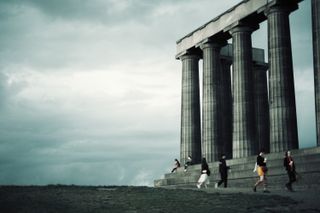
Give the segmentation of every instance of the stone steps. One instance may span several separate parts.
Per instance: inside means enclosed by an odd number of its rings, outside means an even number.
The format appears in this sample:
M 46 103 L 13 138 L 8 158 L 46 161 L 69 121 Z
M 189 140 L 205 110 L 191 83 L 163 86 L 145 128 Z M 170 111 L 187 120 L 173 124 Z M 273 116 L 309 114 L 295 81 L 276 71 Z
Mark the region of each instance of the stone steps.
M 320 186 L 320 146 L 315 148 L 312 148 L 296 150 L 292 150 L 291 152 L 295 161 L 297 172 L 303 177 L 295 184 L 300 187 L 316 187 Z M 257 174 L 253 172 L 254 165 L 256 160 L 256 156 L 252 156 L 247 158 L 227 160 L 227 165 L 231 167 L 231 172 L 229 172 L 228 178 L 229 186 L 234 187 L 248 187 L 253 185 L 253 184 L 258 178 Z M 180 186 L 178 187 L 195 186 L 196 183 L 200 175 L 200 165 L 193 165 L 188 167 L 188 171 L 184 173 L 184 167 L 180 168 L 174 173 L 165 174 L 165 179 L 155 180 L 155 187 L 173 187 Z M 275 187 L 282 187 L 288 180 L 287 174 L 283 166 L 283 161 L 284 153 L 273 153 L 267 155 L 267 164 L 269 169 L 267 178 L 270 186 Z M 209 179 L 212 182 L 217 182 L 220 178 L 218 171 L 218 162 L 209 163 L 209 165 L 211 172 Z

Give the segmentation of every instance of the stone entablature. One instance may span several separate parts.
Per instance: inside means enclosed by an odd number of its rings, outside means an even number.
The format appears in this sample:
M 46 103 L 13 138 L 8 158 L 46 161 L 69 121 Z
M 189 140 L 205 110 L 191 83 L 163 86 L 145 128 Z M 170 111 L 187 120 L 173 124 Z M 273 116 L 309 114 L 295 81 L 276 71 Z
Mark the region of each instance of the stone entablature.
M 238 24 L 239 20 L 245 20 L 243 19 L 254 20 L 258 24 L 266 20 L 267 18 L 264 14 L 267 8 L 272 6 L 283 0 L 244 0 L 238 4 L 228 10 L 222 14 L 213 19 L 177 41 L 177 51 L 176 56 L 177 58 L 186 53 L 190 49 L 199 45 L 209 38 L 216 35 L 222 35 L 228 39 L 230 36 L 226 31 L 230 30 L 233 26 Z M 283 1 L 289 1 L 293 3 L 298 3 L 304 0 L 285 0 Z

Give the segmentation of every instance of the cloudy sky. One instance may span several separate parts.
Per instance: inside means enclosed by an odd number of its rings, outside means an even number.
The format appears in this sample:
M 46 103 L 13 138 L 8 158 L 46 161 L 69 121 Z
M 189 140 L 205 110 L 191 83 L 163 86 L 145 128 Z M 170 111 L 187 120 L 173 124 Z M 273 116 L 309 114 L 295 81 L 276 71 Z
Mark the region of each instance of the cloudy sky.
M 181 79 L 181 63 L 175 60 L 175 41 L 239 2 L 239 0 L 226 0 L 220 1 L 204 0 L 56 0 L 0 0 L 0 184 L 45 184 L 128 185 L 152 185 L 153 181 L 169 171 L 173 163 L 173 159 L 179 156 L 180 93 Z M 291 25 L 295 72 L 297 108 L 300 147 L 315 146 L 315 131 L 311 31 L 310 0 L 300 3 L 300 9 L 291 15 Z M 253 46 L 267 48 L 266 23 L 261 23 L 260 30 L 253 33 Z

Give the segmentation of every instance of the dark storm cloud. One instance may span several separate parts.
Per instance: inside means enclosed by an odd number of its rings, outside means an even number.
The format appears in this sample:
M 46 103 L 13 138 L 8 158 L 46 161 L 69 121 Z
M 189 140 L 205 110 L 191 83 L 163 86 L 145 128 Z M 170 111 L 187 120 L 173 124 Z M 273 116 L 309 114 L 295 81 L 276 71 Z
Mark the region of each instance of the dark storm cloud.
M 1 1 L 0 3 L 2 10 L 1 17 L 7 18 L 11 16 L 18 15 L 24 12 L 24 9 L 35 9 L 41 11 L 42 14 L 48 18 L 53 19 L 61 19 L 79 21 L 90 21 L 106 23 L 114 23 L 115 21 L 128 20 L 126 19 L 132 15 L 124 12 L 136 13 L 137 16 L 131 17 L 131 19 L 135 19 L 139 17 L 143 14 L 148 11 L 147 4 L 140 4 L 144 1 L 139 1 L 135 4 L 131 1 L 108 1 L 94 0 L 90 1 L 64 0 L 47 1 L 37 0 L 16 0 L 12 1 Z M 136 9 L 142 7 L 146 7 L 138 13 L 137 13 Z M 117 13 L 119 11 L 123 11 L 123 14 Z
M 0 20 L 0 24 L 3 32 L 0 36 L 1 56 L 0 63 L 10 64 L 38 69 L 43 71 L 52 70 L 58 71 L 69 66 L 75 69 L 106 68 L 115 63 L 122 63 L 124 57 L 139 61 L 147 55 L 155 57 L 166 55 L 168 59 L 172 60 L 175 54 L 174 41 L 207 20 L 209 16 L 198 11 L 206 9 L 210 15 L 213 10 L 202 6 L 194 1 L 173 1 L 167 0 L 157 1 L 137 0 L 133 1 L 127 0 L 118 1 L 114 0 L 107 1 L 97 0 L 89 1 L 63 0 L 53 1 L 30 0 L 28 1 L 17 0 L 13 1 L 0 1 L 1 15 L 7 17 Z M 230 6 L 236 1 L 228 1 L 224 7 Z M 216 5 L 213 9 L 222 11 L 221 5 Z M 203 2 L 209 4 L 209 0 Z
M 144 0 L 86 0 L 82 1 L 74 0 L 59 0 L 53 1 L 31 0 L 14 1 L 16 5 L 30 5 L 37 8 L 47 15 L 53 18 L 60 18 L 68 20 L 99 22 L 108 25 L 120 24 L 124 22 L 135 22 L 139 24 L 146 24 L 154 21 L 152 17 L 159 7 L 166 6 L 169 11 L 163 11 L 166 13 L 170 12 L 170 8 L 176 7 L 180 7 L 181 4 L 190 4 L 194 5 L 192 0 L 160 0 L 156 1 Z
M 99 0 L 88 1 L 88 0 L 83 1 L 71 0 L 64 1 L 64 0 L 51 1 L 31 0 L 26 1 L 21 1 L 18 3 L 28 4 L 37 8 L 41 10 L 45 14 L 54 18 L 60 18 L 70 20 L 83 21 L 87 21 L 100 22 L 106 24 L 115 24 L 123 22 L 132 21 L 146 21 L 145 17 L 149 14 L 154 7 L 155 1 L 137 1 L 131 0 L 127 1 L 121 0 L 116 1 L 112 0 L 103 1 Z
M 120 13 L 115 16 L 107 13 L 107 8 L 112 9 L 113 5 L 103 1 L 93 2 L 86 1 L 81 4 L 77 1 L 2 1 L 0 6 L 1 10 L 1 15 L 9 17 L 0 21 L 4 33 L 0 35 L 1 52 L 3 56 L 0 60 L 3 63 L 11 63 L 16 65 L 29 66 L 39 68 L 60 68 L 68 66 L 75 66 L 76 63 L 82 62 L 81 58 L 87 58 L 86 62 L 90 65 L 96 63 L 97 59 L 102 59 L 99 53 L 103 51 L 108 55 L 108 49 L 116 48 L 107 41 L 112 35 L 112 30 L 105 29 L 104 22 L 115 22 L 117 16 L 122 17 Z M 104 41 L 98 34 L 100 33 L 106 34 Z M 98 47 L 102 44 L 105 48 Z M 97 31 L 96 27 L 100 28 Z
M 31 67 L 45 71 L 49 68 L 56 70 L 67 67 L 105 67 L 112 63 L 119 62 L 122 57 L 134 57 L 145 54 L 146 48 L 140 48 L 154 42 L 152 36 L 156 37 L 157 32 L 153 33 L 153 29 L 147 29 L 147 24 L 141 20 L 152 21 L 151 15 L 152 11 L 149 7 L 153 6 L 147 1 L 139 1 L 135 2 L 127 1 L 81 1 L 83 2 L 68 0 L 70 1 L 6 1 L 2 2 L 0 7 L 2 16 L 11 17 L 0 20 L 3 32 L 0 36 L 1 56 L 0 63 L 3 63 Z M 134 54 L 129 51 L 122 51 L 125 47 L 136 50 Z M 138 40 L 140 37 L 144 38 L 143 42 Z M 121 51 L 112 51 L 118 49 Z

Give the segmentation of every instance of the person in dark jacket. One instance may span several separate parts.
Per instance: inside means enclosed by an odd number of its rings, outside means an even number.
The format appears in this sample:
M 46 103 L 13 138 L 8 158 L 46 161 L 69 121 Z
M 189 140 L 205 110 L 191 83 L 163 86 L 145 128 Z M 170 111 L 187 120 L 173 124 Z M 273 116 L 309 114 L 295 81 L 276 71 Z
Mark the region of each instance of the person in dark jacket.
M 206 186 L 210 183 L 208 177 L 209 175 L 210 177 L 210 172 L 211 174 L 209 167 L 207 163 L 206 158 L 202 158 L 201 167 L 201 174 L 197 184 L 197 187 L 200 189 L 203 183 L 206 189 L 208 187 Z
M 286 154 L 285 155 L 283 164 L 287 172 L 289 180 L 289 182 L 285 184 L 286 187 L 289 191 L 293 191 L 292 187 L 292 183 L 296 181 L 296 177 L 295 164 L 290 151 L 288 151 L 284 153 Z
M 227 188 L 227 181 L 228 175 L 228 171 L 230 168 L 230 167 L 226 165 L 226 157 L 223 153 L 221 156 L 221 158 L 219 164 L 219 171 L 221 179 L 217 184 L 216 182 L 215 188 L 219 187 L 223 182 L 224 184 L 224 188 Z
M 257 162 L 256 160 L 257 167 L 257 171 L 259 176 L 259 180 L 256 183 L 253 188 L 253 191 L 256 192 L 256 187 L 262 184 L 263 184 L 264 188 L 263 192 L 270 192 L 267 189 L 267 181 L 266 177 L 267 171 L 267 166 L 266 164 L 267 158 L 264 157 L 264 151 L 260 151 L 259 155 L 257 157 Z
M 180 166 L 180 163 L 177 158 L 176 160 L 175 158 L 174 163 L 175 161 L 174 167 L 171 172 L 172 173 L 176 171 Z

